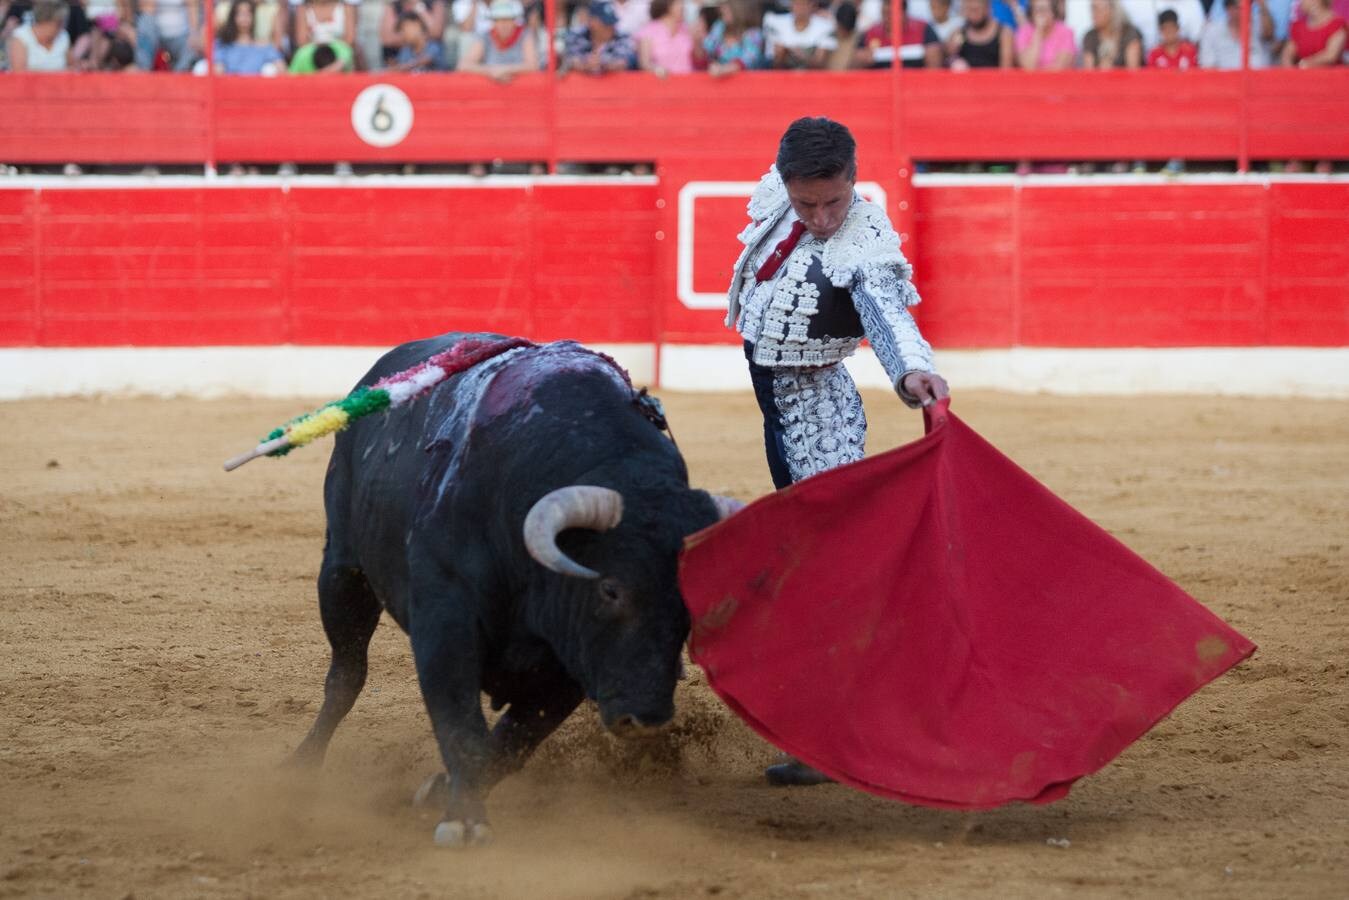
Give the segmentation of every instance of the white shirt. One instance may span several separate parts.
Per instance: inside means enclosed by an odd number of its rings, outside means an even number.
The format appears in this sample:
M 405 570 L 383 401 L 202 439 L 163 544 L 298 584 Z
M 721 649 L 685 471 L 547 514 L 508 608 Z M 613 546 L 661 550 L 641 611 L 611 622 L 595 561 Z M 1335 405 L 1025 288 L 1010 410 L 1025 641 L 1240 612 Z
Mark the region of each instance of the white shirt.
M 942 23 L 938 23 L 927 18 L 927 20 L 944 44 L 949 41 L 952 35 L 963 28 L 965 24 L 963 17 L 949 14 L 947 20 Z
M 1198 49 L 1198 60 L 1201 68 L 1224 69 L 1241 69 L 1241 55 L 1240 36 L 1231 34 L 1226 21 L 1209 21 L 1201 37 Z M 1270 63 L 1269 55 L 1258 35 L 1258 28 L 1252 27 L 1250 35 L 1250 45 L 1249 64 L 1252 69 L 1269 67 Z
M 70 40 L 68 34 L 64 28 L 58 32 L 50 49 L 43 46 L 37 39 L 30 24 L 25 24 L 14 31 L 11 37 L 26 49 L 27 70 L 34 72 L 62 72 L 67 70 L 67 54 L 70 48 Z
M 908 0 L 906 17 L 910 19 L 921 20 L 930 24 L 943 43 L 949 40 L 950 36 L 963 26 L 965 20 L 959 14 L 959 3 L 955 0 L 951 4 L 946 21 L 939 24 L 933 18 L 929 0 Z M 866 29 L 861 26 L 859 16 L 859 33 L 864 33 Z M 1068 5 L 1070 9 L 1074 4 L 1070 2 Z M 1080 4 L 1084 7 L 1088 4 Z
M 883 14 L 882 10 L 883 4 L 882 0 L 862 0 L 857 4 L 858 12 L 856 30 L 858 34 L 863 34 L 874 25 L 882 21 Z M 926 9 L 928 5 L 928 0 L 911 0 L 909 7 L 909 14 L 915 17 L 928 19 L 926 15 L 920 16 L 916 11 L 920 2 Z
M 189 32 L 191 23 L 187 12 L 187 0 L 156 0 L 153 16 L 160 35 L 167 37 L 183 36 Z
M 612 5 L 619 18 L 615 29 L 621 34 L 633 36 L 650 21 L 650 0 L 627 0 L 622 3 L 614 2 Z
M 453 0 L 451 7 L 451 16 L 455 24 L 461 28 L 470 16 L 477 12 L 474 16 L 473 32 L 480 35 L 484 35 L 491 31 L 492 24 L 488 4 L 482 0 Z
M 770 55 L 778 46 L 790 49 L 812 49 L 819 48 L 827 50 L 835 49 L 837 45 L 834 35 L 834 24 L 832 19 L 815 15 L 810 16 L 805 30 L 798 30 L 795 26 L 795 20 L 791 13 L 767 14 L 764 19 L 764 29 L 767 51 Z

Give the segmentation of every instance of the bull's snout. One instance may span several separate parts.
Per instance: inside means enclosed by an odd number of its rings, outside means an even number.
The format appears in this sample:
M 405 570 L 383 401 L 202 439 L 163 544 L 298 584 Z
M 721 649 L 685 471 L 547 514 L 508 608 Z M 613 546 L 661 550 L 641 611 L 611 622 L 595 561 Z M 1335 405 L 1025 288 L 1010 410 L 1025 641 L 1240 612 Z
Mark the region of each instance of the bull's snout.
M 657 721 L 645 721 L 632 714 L 623 714 L 611 721 L 605 723 L 606 727 L 611 733 L 620 738 L 627 739 L 646 737 L 662 733 L 670 727 L 673 718 L 667 718 Z

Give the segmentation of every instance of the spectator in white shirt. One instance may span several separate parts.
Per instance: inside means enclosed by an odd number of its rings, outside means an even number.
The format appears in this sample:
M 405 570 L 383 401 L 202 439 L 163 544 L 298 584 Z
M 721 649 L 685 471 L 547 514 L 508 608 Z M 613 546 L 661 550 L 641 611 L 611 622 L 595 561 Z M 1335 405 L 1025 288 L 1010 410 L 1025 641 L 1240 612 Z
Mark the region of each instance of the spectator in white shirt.
M 1206 24 L 1199 43 L 1199 64 L 1201 68 L 1228 69 L 1241 69 L 1242 59 L 1240 34 L 1241 28 L 1239 0 L 1222 0 L 1227 14 L 1222 18 L 1214 17 Z M 1268 12 L 1261 6 L 1252 9 L 1259 9 L 1263 16 L 1252 16 L 1250 39 L 1249 65 L 1252 69 L 1269 67 L 1271 61 L 1262 36 L 1266 31 L 1272 36 L 1274 28 Z
M 7 48 L 10 70 L 14 72 L 66 72 L 71 66 L 71 41 L 65 29 L 67 6 L 57 0 L 34 0 L 30 22 L 16 28 L 8 39 Z
M 815 4 L 810 0 L 792 0 L 790 12 L 764 16 L 764 29 L 774 69 L 822 69 L 827 61 L 829 52 L 836 47 L 833 18 L 815 15 Z

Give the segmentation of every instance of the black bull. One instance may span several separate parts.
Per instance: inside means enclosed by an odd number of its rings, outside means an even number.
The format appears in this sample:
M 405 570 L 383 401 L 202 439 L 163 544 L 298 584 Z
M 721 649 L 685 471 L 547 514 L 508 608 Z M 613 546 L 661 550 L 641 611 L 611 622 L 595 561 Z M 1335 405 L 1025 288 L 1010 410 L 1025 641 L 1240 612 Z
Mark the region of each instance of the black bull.
M 368 645 L 383 608 L 408 633 L 422 693 L 446 771 L 431 782 L 446 808 L 435 838 L 442 844 L 480 843 L 490 838 L 484 801 L 490 786 L 516 768 L 587 696 L 597 701 L 603 724 L 622 735 L 668 722 L 689 620 L 677 587 L 676 564 L 683 537 L 717 520 L 725 501 L 689 487 L 686 467 L 677 449 L 647 417 L 623 374 L 607 360 L 570 342 L 513 350 L 450 378 L 407 405 L 360 420 L 336 439 L 325 483 L 327 537 L 318 584 L 321 619 L 332 650 L 322 709 L 295 756 L 318 763 L 338 723 L 353 706 L 366 678 Z M 364 385 L 412 366 L 466 338 L 494 339 L 496 335 L 447 335 L 396 347 L 359 382 Z M 483 691 L 496 709 L 508 707 L 490 731 L 480 707 Z

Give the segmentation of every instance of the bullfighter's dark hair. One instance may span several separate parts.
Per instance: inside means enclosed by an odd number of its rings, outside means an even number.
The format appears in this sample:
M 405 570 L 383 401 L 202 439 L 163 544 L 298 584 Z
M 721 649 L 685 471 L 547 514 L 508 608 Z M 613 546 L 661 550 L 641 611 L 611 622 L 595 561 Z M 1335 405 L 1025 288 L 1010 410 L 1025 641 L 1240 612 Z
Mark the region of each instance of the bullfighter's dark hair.
M 784 182 L 799 178 L 807 179 L 845 177 L 852 181 L 856 176 L 856 141 L 844 125 L 824 117 L 805 117 L 792 122 L 781 139 L 776 160 L 777 169 Z

